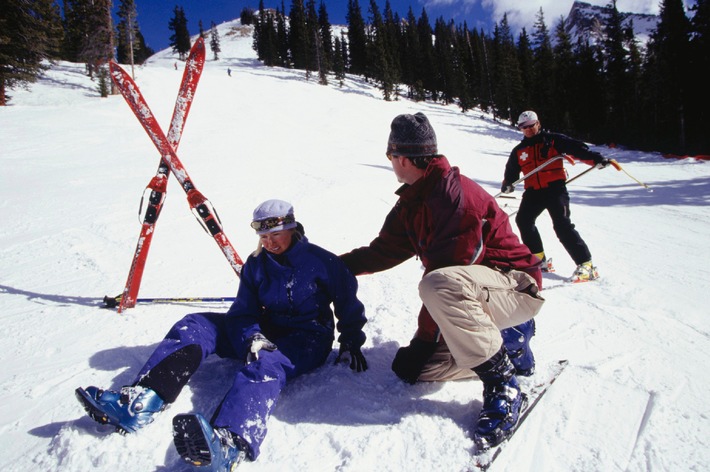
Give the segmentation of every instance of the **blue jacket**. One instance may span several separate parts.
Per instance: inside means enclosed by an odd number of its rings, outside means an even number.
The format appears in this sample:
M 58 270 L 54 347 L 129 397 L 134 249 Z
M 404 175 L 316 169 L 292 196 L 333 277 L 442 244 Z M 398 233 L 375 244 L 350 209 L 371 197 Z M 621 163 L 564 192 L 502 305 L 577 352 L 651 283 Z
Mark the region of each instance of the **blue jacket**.
M 279 338 L 296 330 L 309 331 L 333 339 L 335 326 L 341 334 L 337 340 L 342 344 L 347 343 L 355 347 L 361 347 L 366 338 L 362 328 L 366 322 L 364 307 L 357 297 L 357 281 L 338 257 L 322 248 L 310 243 L 304 236 L 282 255 L 274 256 L 263 249 L 257 256 L 251 255 L 243 266 L 237 297 L 227 314 L 230 340 L 237 352 L 245 355 L 248 348 L 247 339 L 258 331 L 277 344 Z M 336 326 L 331 302 L 338 320 Z

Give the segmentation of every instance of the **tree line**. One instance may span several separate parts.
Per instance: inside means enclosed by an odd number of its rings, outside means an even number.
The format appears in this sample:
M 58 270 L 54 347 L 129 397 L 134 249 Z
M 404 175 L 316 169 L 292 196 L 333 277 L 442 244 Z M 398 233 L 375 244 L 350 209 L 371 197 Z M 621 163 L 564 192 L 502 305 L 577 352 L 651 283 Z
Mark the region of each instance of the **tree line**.
M 346 73 L 362 76 L 376 84 L 386 100 L 395 100 L 400 96 L 457 105 L 464 111 L 479 108 L 494 115 L 499 120 L 514 124 L 519 113 L 529 108 L 537 111 L 545 127 L 590 141 L 685 155 L 710 153 L 710 135 L 705 128 L 710 118 L 710 90 L 703 77 L 710 64 L 710 0 L 697 0 L 689 13 L 685 11 L 682 0 L 661 0 L 659 21 L 647 44 L 640 44 L 633 32 L 633 24 L 625 25 L 614 0 L 608 6 L 609 14 L 602 27 L 603 34 L 598 42 L 580 38 L 574 42 L 565 29 L 562 19 L 550 30 L 541 7 L 530 32 L 523 28 L 515 37 L 505 14 L 490 34 L 440 17 L 431 22 L 424 7 L 418 18 L 410 7 L 404 19 L 394 12 L 387 0 L 382 11 L 375 0 L 369 0 L 366 20 L 358 0 L 348 0 L 346 28 L 334 35 L 324 0 L 293 0 L 287 13 L 283 1 L 278 9 L 267 9 L 261 0 L 257 11 L 242 10 L 242 23 L 254 23 L 253 47 L 265 65 L 302 69 L 318 77 L 319 83 L 328 84 L 330 77 L 342 85 Z
M 112 15 L 113 0 L 62 0 L 61 10 L 56 0 L 0 0 L 0 105 L 6 105 L 8 98 L 7 90 L 35 81 L 48 68 L 50 61 L 61 60 L 86 64 L 87 75 L 98 78 L 98 87 L 103 97 L 107 95 L 110 87 L 107 72 L 103 66 L 110 60 L 115 58 L 122 63 L 139 64 L 155 53 L 145 43 L 137 21 L 137 12 L 134 0 L 121 0 L 117 11 L 118 23 L 115 27 Z
M 116 15 L 118 20 L 116 25 L 112 14 L 114 0 L 62 0 L 61 10 L 56 0 L 0 0 L 0 106 L 6 105 L 9 99 L 8 91 L 35 81 L 48 68 L 51 61 L 61 60 L 86 64 L 87 75 L 97 80 L 97 89 L 103 97 L 112 92 L 106 64 L 113 59 L 122 64 L 141 64 L 155 53 L 147 44 L 140 30 L 135 0 L 119 0 Z M 183 60 L 192 45 L 186 19 L 181 7 L 176 7 L 167 27 L 173 32 L 170 44 Z M 216 60 L 220 51 L 220 43 L 215 24 L 212 22 L 209 43 Z M 199 22 L 200 35 L 207 36 Z

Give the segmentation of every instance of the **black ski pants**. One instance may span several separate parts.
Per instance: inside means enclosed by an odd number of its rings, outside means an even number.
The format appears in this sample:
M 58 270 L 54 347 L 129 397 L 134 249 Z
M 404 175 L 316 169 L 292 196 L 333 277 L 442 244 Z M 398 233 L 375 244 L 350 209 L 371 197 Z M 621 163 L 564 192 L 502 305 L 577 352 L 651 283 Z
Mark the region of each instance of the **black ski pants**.
M 586 244 L 577 231 L 570 218 L 570 198 L 564 181 L 552 182 L 549 187 L 542 189 L 526 189 L 523 194 L 521 204 L 515 220 L 521 235 L 522 242 L 535 254 L 545 251 L 543 243 L 535 222 L 542 212 L 547 210 L 552 220 L 554 230 L 560 242 L 577 265 L 587 261 L 591 260 L 591 254 Z

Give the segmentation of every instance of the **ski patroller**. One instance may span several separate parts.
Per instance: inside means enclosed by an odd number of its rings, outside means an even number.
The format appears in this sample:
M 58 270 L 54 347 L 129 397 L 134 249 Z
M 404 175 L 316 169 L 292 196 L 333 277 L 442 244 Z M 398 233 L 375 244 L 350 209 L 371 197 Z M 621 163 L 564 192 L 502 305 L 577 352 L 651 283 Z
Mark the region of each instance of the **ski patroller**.
M 144 269 L 157 222 L 166 194 L 170 168 L 161 156 L 156 174 L 149 182 L 141 200 L 139 208 L 139 216 L 142 212 L 145 193 L 150 192 L 137 244 L 124 289 L 121 295 L 112 299 L 118 300 L 118 312 L 134 307 L 136 303 Z M 178 147 L 184 127 L 204 65 L 206 52 L 203 38 L 199 38 L 192 47 L 186 62 L 167 137 L 169 143 L 175 151 Z
M 522 425 L 540 401 L 568 364 L 568 360 L 560 360 L 551 367 L 551 370 L 542 381 L 536 382 L 525 392 L 528 400 L 527 405 L 520 413 L 518 422 L 511 436 L 498 445 L 483 451 L 475 451 L 474 456 L 474 469 L 486 471 L 499 456 L 505 447 L 515 436 L 516 432 Z M 524 386 L 525 380 L 519 378 L 521 382 L 521 386 Z
M 220 248 L 237 275 L 240 273 L 243 262 L 225 234 L 220 221 L 213 206 L 202 193 L 198 191 L 172 146 L 162 130 L 137 86 L 128 73 L 116 63 L 111 60 L 110 69 L 112 79 L 160 153 L 162 161 L 166 163 L 186 193 L 188 202 L 191 209 L 206 230 L 213 238 Z

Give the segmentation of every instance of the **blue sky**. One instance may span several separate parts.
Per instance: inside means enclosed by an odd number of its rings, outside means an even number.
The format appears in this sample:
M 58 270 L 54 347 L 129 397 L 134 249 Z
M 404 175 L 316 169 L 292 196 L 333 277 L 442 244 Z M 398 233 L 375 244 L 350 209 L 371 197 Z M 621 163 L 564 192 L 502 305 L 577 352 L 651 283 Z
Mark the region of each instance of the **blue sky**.
M 486 32 L 491 32 L 495 22 L 500 22 L 504 14 L 508 14 L 508 21 L 516 34 L 523 26 L 530 30 L 541 7 L 549 29 L 562 17 L 567 15 L 574 0 L 537 0 L 522 2 L 518 0 L 390 0 L 391 8 L 402 17 L 406 16 L 410 5 L 416 17 L 421 16 L 422 8 L 426 8 L 427 13 L 432 21 L 441 16 L 446 20 L 453 19 L 457 25 L 466 21 L 469 27 L 481 28 Z M 206 30 L 213 21 L 217 24 L 237 18 L 244 7 L 257 8 L 260 0 L 135 0 L 138 8 L 138 21 L 142 32 L 149 46 L 158 51 L 168 47 L 170 32 L 167 25 L 173 14 L 173 10 L 176 5 L 182 6 L 188 20 L 188 28 L 193 35 L 199 31 L 198 22 L 201 20 Z M 658 13 L 659 0 L 617 0 L 617 7 L 620 11 L 638 13 Z M 348 0 L 325 0 L 330 22 L 334 24 L 344 24 Z M 367 19 L 370 0 L 359 0 L 363 15 Z M 280 7 L 282 0 L 263 0 L 266 7 Z M 607 5 L 611 0 L 585 0 L 595 5 Z M 381 12 L 384 8 L 385 0 L 376 0 Z M 290 8 L 291 0 L 283 0 L 286 10 Z M 686 5 L 693 4 L 695 0 L 685 0 Z M 120 0 L 114 0 L 115 7 L 119 4 Z M 321 0 L 316 0 L 318 6 Z

